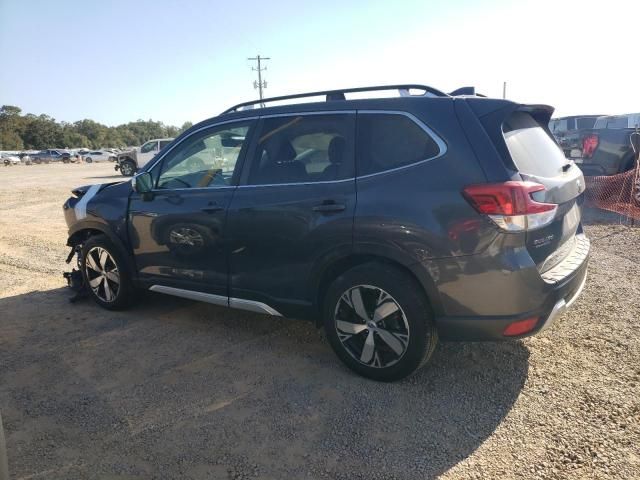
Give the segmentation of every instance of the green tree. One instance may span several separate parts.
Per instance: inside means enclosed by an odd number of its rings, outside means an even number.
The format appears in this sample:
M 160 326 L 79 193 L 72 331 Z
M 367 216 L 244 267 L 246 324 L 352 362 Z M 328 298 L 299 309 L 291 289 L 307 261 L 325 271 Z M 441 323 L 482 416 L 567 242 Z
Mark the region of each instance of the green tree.
M 29 114 L 23 115 L 20 107 L 5 105 L 0 108 L 0 148 L 7 150 L 86 147 L 90 148 L 121 147 L 139 145 L 152 138 L 175 137 L 191 126 L 191 122 L 185 122 L 181 128 L 166 125 L 161 122 L 150 120 L 139 120 L 114 127 L 109 127 L 89 119 L 81 120 L 73 123 L 57 122 L 51 116 Z
M 24 131 L 24 121 L 19 107 L 8 105 L 3 105 L 0 109 L 0 149 L 9 150 L 18 150 L 24 148 L 24 145 L 22 139 L 22 134 Z
M 62 132 L 62 127 L 50 116 L 43 114 L 39 116 L 31 115 L 26 116 L 27 121 L 24 132 L 22 136 L 23 142 L 26 148 L 40 149 L 53 148 L 64 148 L 64 144 Z
M 193 123 L 189 121 L 186 122 L 185 121 L 180 129 L 179 133 L 181 133 L 187 130 L 193 126 Z

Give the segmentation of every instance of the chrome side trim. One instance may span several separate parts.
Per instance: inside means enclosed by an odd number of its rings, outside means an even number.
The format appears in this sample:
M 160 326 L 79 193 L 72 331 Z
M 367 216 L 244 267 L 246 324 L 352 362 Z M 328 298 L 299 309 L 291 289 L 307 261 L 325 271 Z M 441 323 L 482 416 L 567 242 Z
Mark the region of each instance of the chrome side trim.
M 295 112 L 289 112 L 285 113 L 275 114 L 260 115 L 260 118 L 271 118 L 284 117 L 297 116 L 320 115 L 347 114 L 356 114 L 357 110 L 318 110 Z M 305 105 L 304 103 L 298 105 Z
M 296 186 L 305 185 L 328 184 L 333 184 L 345 182 L 352 182 L 355 180 L 355 176 L 347 179 L 336 180 L 309 182 L 299 182 L 276 184 L 267 184 L 245 185 L 238 185 L 237 189 L 238 188 L 246 188 L 269 187 L 273 187 Z
M 276 316 L 282 316 L 279 312 L 268 305 L 261 302 L 236 298 L 232 298 L 224 296 L 189 290 L 159 285 L 152 285 L 149 290 L 192 300 L 200 301 L 217 305 L 240 309 L 248 311 Z
M 224 296 L 194 291 L 159 285 L 154 285 L 149 288 L 149 290 L 188 299 L 195 300 L 222 306 L 229 306 L 229 301 L 228 297 Z
M 261 302 L 249 300 L 234 298 L 229 298 L 229 307 L 260 313 L 264 313 L 275 316 L 282 316 L 278 311 L 267 305 Z
M 230 186 L 224 185 L 226 186 L 206 187 L 180 188 L 164 189 L 152 189 L 151 191 L 158 194 L 175 192 L 178 191 L 201 191 L 205 190 L 206 191 L 235 189 L 238 186 Z

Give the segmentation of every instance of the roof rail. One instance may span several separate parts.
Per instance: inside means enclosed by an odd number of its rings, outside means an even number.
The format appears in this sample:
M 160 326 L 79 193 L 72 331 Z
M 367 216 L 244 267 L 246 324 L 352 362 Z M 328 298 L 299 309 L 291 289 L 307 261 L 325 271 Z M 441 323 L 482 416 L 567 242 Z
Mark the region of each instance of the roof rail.
M 475 87 L 471 86 L 466 86 L 468 87 L 462 87 L 455 90 L 449 93 L 450 96 L 459 96 L 466 95 L 482 97 L 486 97 L 487 96 L 476 92 Z
M 393 85 L 381 86 L 363 87 L 333 90 L 321 91 L 298 94 L 275 97 L 255 100 L 237 104 L 221 113 L 225 114 L 237 111 L 243 107 L 252 107 L 257 104 L 262 106 L 266 103 L 285 100 L 326 95 L 326 101 L 345 100 L 345 93 L 350 93 L 376 91 L 398 90 L 401 96 L 409 96 L 408 91 L 412 89 L 425 91 L 424 96 L 428 95 L 440 97 L 448 97 L 446 93 L 429 86 L 414 84 L 404 84 L 400 85 Z

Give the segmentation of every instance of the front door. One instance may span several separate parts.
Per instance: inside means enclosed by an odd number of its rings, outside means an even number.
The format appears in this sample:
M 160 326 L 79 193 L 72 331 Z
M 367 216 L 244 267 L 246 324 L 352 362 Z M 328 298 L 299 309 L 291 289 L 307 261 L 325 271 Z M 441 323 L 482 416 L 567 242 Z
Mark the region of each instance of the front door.
M 227 230 L 230 240 L 230 297 L 262 303 L 287 316 L 305 315 L 315 300 L 316 291 L 311 284 L 315 269 L 329 260 L 350 252 L 352 247 L 353 217 L 355 208 L 354 149 L 355 114 L 351 112 L 290 115 L 263 118 L 256 134 L 256 145 L 243 170 L 241 184 L 236 191 L 229 210 Z
M 174 146 L 151 170 L 155 186 L 151 194 L 141 195 L 133 192 L 130 203 L 129 230 L 139 277 L 147 286 L 156 285 L 200 291 L 227 297 L 227 254 L 224 234 L 227 209 L 236 188 L 236 177 L 245 151 L 252 122 L 245 121 L 214 126 L 197 131 Z

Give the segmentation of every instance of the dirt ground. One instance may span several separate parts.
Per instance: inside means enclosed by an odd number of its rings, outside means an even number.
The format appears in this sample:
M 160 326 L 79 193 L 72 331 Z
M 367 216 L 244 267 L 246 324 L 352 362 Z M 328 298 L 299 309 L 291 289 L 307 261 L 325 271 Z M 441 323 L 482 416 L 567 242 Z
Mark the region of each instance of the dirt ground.
M 594 244 L 585 293 L 554 327 L 537 337 L 515 342 L 440 344 L 431 366 L 407 380 L 389 385 L 361 379 L 342 366 L 314 327 L 306 322 L 262 316 L 149 293 L 130 311 L 113 313 L 102 310 L 89 301 L 71 305 L 63 279 L 66 232 L 61 206 L 73 186 L 120 179 L 109 164 L 0 167 L 0 409 L 5 426 L 10 471 L 14 479 L 120 479 L 147 478 L 224 479 L 229 478 L 298 479 L 539 478 L 640 478 L 640 227 L 629 228 L 608 217 L 589 212 L 586 229 Z

